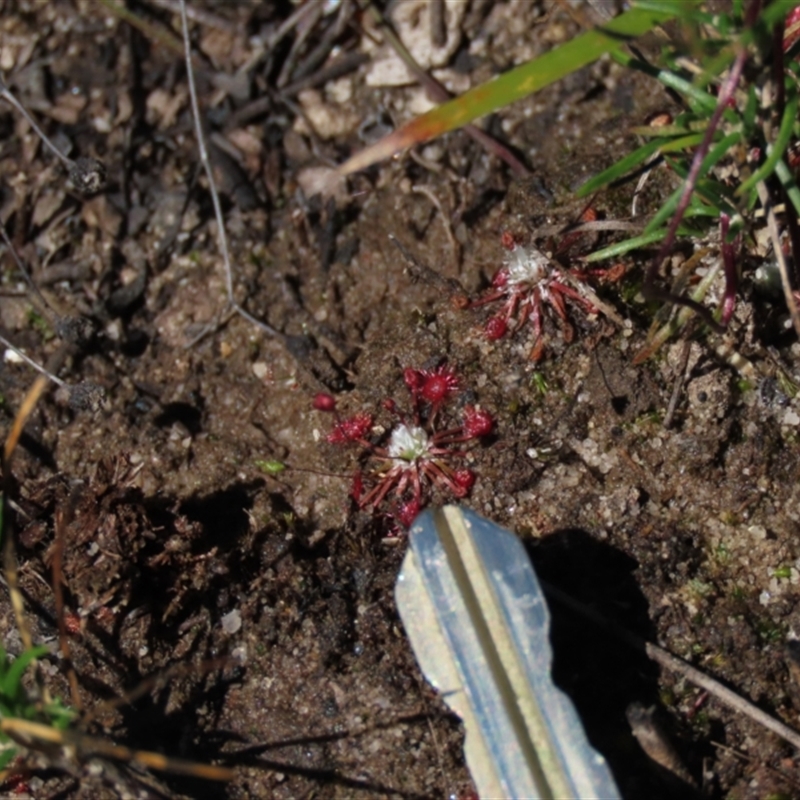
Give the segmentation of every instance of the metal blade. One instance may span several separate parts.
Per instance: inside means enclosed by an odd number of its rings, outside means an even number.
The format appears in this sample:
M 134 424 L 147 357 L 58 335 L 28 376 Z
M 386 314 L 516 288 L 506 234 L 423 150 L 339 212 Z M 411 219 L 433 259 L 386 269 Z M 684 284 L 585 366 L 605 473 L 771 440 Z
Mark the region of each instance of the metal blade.
M 465 724 L 465 758 L 481 798 L 619 798 L 619 794 L 604 758 L 591 748 L 571 701 L 553 684 L 551 677 L 552 652 L 549 641 L 549 611 L 526 552 L 515 535 L 467 510 L 448 506 L 422 513 L 411 526 L 409 547 L 396 587 L 397 604 L 414 651 L 423 672 Z

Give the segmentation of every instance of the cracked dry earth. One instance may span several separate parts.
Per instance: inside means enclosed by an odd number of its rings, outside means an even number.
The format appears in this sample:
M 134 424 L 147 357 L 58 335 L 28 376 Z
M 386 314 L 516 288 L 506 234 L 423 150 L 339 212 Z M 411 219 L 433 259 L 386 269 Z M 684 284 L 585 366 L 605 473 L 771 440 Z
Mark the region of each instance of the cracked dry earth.
M 288 96 L 270 91 L 299 33 L 293 28 L 273 53 L 263 48 L 296 7 L 284 3 L 191 4 L 210 15 L 193 24 L 197 77 L 231 240 L 237 298 L 282 335 L 271 337 L 238 316 L 224 317 L 225 285 L 207 184 L 200 174 L 181 54 L 168 46 L 180 23 L 166 2 L 138 2 L 130 10 L 167 38 L 133 27 L 95 0 L 4 3 L 0 60 L 8 85 L 62 147 L 104 160 L 110 178 L 106 192 L 84 201 L 69 194 L 60 167 L 11 107 L 0 107 L 1 218 L 38 284 L 58 310 L 91 316 L 99 331 L 90 347 L 62 356 L 59 375 L 70 383 L 93 380 L 107 391 L 100 413 L 74 412 L 55 391 L 37 405 L 13 464 L 20 578 L 35 639 L 53 645 L 45 666 L 53 693 L 71 696 L 57 651 L 51 570 L 57 517 L 64 520 L 63 570 L 71 649 L 84 709 L 96 711 L 87 733 L 173 757 L 236 767 L 228 785 L 173 774 L 145 775 L 131 766 L 98 759 L 70 771 L 37 768 L 26 780 L 35 797 L 225 797 L 230 798 L 471 797 L 460 726 L 420 675 L 394 605 L 393 586 L 406 544 L 349 499 L 357 452 L 326 442 L 332 419 L 311 407 L 315 393 L 334 394 L 342 413 L 369 412 L 388 427 L 385 401 L 409 402 L 402 370 L 448 364 L 460 377 L 453 408 L 477 404 L 494 415 L 494 434 L 468 455 L 477 480 L 464 504 L 519 533 L 541 577 L 625 627 L 692 662 L 792 726 L 800 724 L 800 692 L 791 642 L 800 631 L 798 449 L 800 350 L 783 325 L 781 301 L 752 286 L 758 255 L 748 255 L 737 313 L 724 341 L 707 334 L 668 342 L 650 359 L 636 364 L 654 312 L 636 298 L 647 253 L 637 254 L 621 281 L 593 285 L 624 322 L 570 308 L 571 343 L 556 315 L 545 310 L 545 359 L 531 362 L 532 326 L 493 342 L 483 335 L 489 309 L 458 309 L 453 297 L 479 297 L 507 256 L 501 236 L 547 248 L 551 229 L 581 216 L 569 192 L 635 143 L 625 130 L 671 102 L 658 88 L 605 59 L 500 114 L 488 126 L 524 155 L 535 177 L 519 181 L 461 132 L 337 185 L 329 200 L 316 195 L 333 165 L 424 103 L 421 89 L 393 84 L 385 53 L 351 26 L 338 33 L 337 45 L 370 56 L 341 78 Z M 690 777 L 712 797 L 772 798 L 800 795 L 799 754 L 778 738 L 554 604 L 555 678 L 576 704 L 593 744 L 608 758 L 623 797 L 676 797 L 676 777 L 655 769 L 635 742 L 625 716 L 630 702 L 654 706 Z M 511 1 L 465 3 L 449 17 L 448 48 L 433 65 L 451 90 L 461 91 L 577 33 L 577 24 L 560 5 Z M 43 364 L 61 347 L 9 258 L 3 258 L 0 316 L 3 334 Z M 7 357 L 0 370 L 4 434 L 33 379 L 29 368 Z M 629 213 L 632 186 L 595 201 L 608 219 Z M 652 179 L 638 203 L 645 211 L 675 186 L 667 174 Z M 22 648 L 7 598 L 2 601 L 3 640 L 11 654 Z M 319 15 L 297 52 L 308 53 L 337 19 Z M 100 705 L 165 672 L 134 701 L 111 709 Z M 685 376 L 669 425 L 664 424 L 679 375 Z M 290 466 L 276 475 L 264 466 L 273 460 Z M 413 34 L 413 13 L 400 29 Z

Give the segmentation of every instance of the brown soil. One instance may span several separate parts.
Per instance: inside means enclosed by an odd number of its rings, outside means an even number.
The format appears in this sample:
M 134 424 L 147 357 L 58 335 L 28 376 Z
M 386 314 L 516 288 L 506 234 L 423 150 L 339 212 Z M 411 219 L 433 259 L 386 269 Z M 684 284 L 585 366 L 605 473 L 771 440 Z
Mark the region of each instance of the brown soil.
M 66 192 L 62 169 L 11 107 L 0 108 L 1 217 L 39 285 L 60 313 L 89 315 L 99 328 L 91 345 L 62 356 L 61 378 L 103 385 L 107 404 L 98 414 L 72 411 L 59 390 L 39 402 L 13 463 L 20 572 L 35 639 L 52 645 L 50 690 L 70 697 L 57 646 L 51 573 L 57 518 L 64 519 L 63 571 L 73 657 L 84 707 L 98 712 L 87 733 L 176 758 L 234 764 L 237 778 L 228 785 L 162 773 L 147 795 L 232 798 L 469 797 L 470 779 L 462 760 L 462 728 L 419 673 L 394 605 L 393 588 L 406 541 L 385 539 L 387 520 L 353 509 L 349 494 L 358 452 L 325 443 L 332 419 L 311 407 L 315 392 L 334 393 L 343 413 L 370 412 L 387 424 L 386 398 L 408 407 L 402 369 L 447 363 L 461 376 L 457 405 L 478 403 L 496 417 L 495 436 L 469 453 L 477 481 L 465 504 L 521 535 L 541 576 L 629 629 L 690 661 L 792 726 L 798 723 L 800 691 L 787 664 L 787 645 L 799 625 L 798 404 L 784 390 L 798 379 L 798 347 L 783 334 L 781 305 L 754 293 L 750 260 L 726 346 L 756 368 L 742 377 L 711 335 L 694 336 L 672 425 L 663 425 L 684 353 L 682 341 L 670 341 L 649 360 L 634 366 L 654 311 L 636 300 L 647 253 L 639 254 L 618 283 L 594 285 L 627 326 L 571 308 L 574 341 L 567 343 L 556 315 L 546 314 L 546 358 L 532 364 L 530 328 L 492 343 L 481 332 L 489 310 L 457 310 L 454 295 L 479 296 L 503 260 L 502 232 L 526 244 L 558 246 L 540 231 L 581 215 L 569 192 L 636 142 L 625 130 L 671 102 L 661 89 L 605 60 L 503 112 L 487 124 L 532 166 L 534 178 L 517 181 L 462 131 L 351 179 L 334 201 L 311 196 L 312 168 L 340 163 L 383 126 L 408 117 L 421 94 L 416 88 L 367 86 L 373 65 L 284 102 L 272 89 L 298 31 L 259 56 L 259 49 L 294 9 L 288 4 L 206 4 L 226 25 L 196 24 L 197 78 L 210 134 L 232 152 L 214 151 L 232 249 L 237 296 L 250 312 L 282 333 L 273 338 L 238 316 L 225 317 L 225 282 L 207 185 L 200 173 L 181 54 L 115 18 L 96 0 L 48 3 L 18 1 L 2 16 L 2 62 L 8 84 L 52 136 L 107 165 L 110 182 L 105 193 L 83 201 Z M 623 797 L 674 797 L 675 784 L 651 765 L 632 736 L 624 714 L 631 701 L 654 705 L 689 772 L 711 797 L 788 797 L 800 794 L 799 754 L 776 737 L 554 605 L 555 677 L 577 705 L 594 745 L 609 759 Z M 459 91 L 574 35 L 579 27 L 558 5 L 472 2 L 460 24 L 462 44 L 446 77 Z M 0 320 L 4 334 L 43 364 L 61 349 L 9 258 L 4 259 Z M 34 797 L 117 797 L 137 780 L 126 765 L 86 760 L 70 774 L 54 767 L 28 777 Z M 29 367 L 6 360 L 0 373 L 4 432 L 32 382 Z M 164 34 L 179 31 L 176 15 L 143 1 L 134 12 Z M 595 202 L 607 218 L 629 214 L 632 185 Z M 99 705 L 175 668 L 132 703 L 109 712 Z M 644 213 L 674 184 L 659 172 L 638 201 Z M 316 20 L 298 57 L 301 67 L 336 16 Z M 1 623 L 8 652 L 22 646 L 6 599 Z M 291 467 L 272 477 L 258 465 L 272 459 Z M 347 27 L 335 41 L 352 47 L 361 35 Z M 569 253 L 602 243 L 582 240 Z

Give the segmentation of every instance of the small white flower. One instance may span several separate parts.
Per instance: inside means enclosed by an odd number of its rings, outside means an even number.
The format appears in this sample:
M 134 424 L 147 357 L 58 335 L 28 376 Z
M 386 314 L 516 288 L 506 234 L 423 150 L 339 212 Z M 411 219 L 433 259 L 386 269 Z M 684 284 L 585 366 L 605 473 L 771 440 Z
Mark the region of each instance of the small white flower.
M 405 461 L 412 462 L 426 454 L 428 450 L 429 442 L 429 436 L 422 428 L 400 424 L 393 430 L 388 448 L 388 454 L 391 458 Z
M 508 271 L 508 284 L 513 285 L 526 284 L 535 285 L 546 277 L 549 271 L 548 259 L 542 252 L 535 248 L 526 248 L 517 246 L 509 254 L 505 264 Z

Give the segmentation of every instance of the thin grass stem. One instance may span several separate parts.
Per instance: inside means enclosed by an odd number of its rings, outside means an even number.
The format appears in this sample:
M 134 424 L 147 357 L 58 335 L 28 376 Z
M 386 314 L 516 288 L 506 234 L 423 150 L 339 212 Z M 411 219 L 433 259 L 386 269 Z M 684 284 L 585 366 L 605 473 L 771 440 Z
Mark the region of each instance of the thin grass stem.
M 63 388 L 69 388 L 69 385 L 59 377 L 49 371 L 14 345 L 0 334 L 0 342 L 13 352 L 30 366 L 57 385 Z
M 27 110 L 5 86 L 0 86 L 0 96 L 8 103 L 13 106 L 16 111 L 21 114 L 41 140 L 45 145 L 64 165 L 68 170 L 72 168 L 74 162 L 58 149 L 39 126 L 31 115 Z
M 200 115 L 200 111 L 193 70 L 186 4 L 186 0 L 180 0 L 180 6 L 183 42 L 188 85 L 193 119 L 201 162 L 207 177 L 217 225 L 217 237 L 219 250 L 224 264 L 227 296 L 229 305 L 242 317 L 269 335 L 280 338 L 284 338 L 282 334 L 270 325 L 256 318 L 239 305 L 234 296 L 233 271 L 221 202 L 208 153 Z

